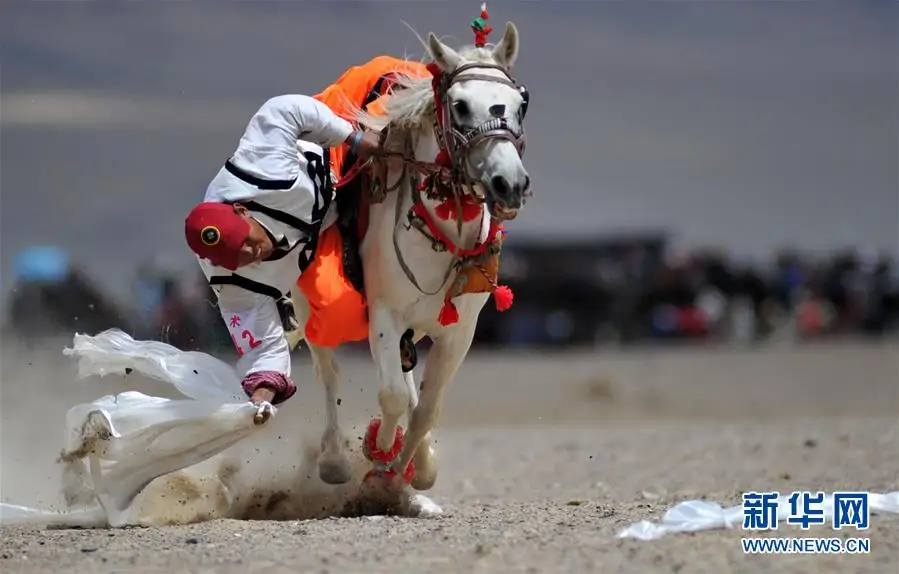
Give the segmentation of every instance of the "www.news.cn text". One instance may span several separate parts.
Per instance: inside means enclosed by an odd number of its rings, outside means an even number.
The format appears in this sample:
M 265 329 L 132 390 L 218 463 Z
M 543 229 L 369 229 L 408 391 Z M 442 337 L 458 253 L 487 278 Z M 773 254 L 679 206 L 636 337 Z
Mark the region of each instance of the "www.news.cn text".
M 870 554 L 870 538 L 850 538 L 844 539 L 833 537 L 829 538 L 823 537 L 797 538 L 741 538 L 742 547 L 745 554 Z

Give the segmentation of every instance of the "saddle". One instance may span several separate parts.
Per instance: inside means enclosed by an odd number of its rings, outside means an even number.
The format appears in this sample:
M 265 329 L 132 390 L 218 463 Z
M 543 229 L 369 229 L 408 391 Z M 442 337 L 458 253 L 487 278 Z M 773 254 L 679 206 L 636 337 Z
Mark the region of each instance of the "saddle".
M 341 188 L 336 194 L 336 200 L 338 217 L 335 224 L 338 228 L 342 243 L 342 262 L 345 275 L 356 291 L 364 295 L 364 275 L 360 248 L 367 224 L 369 203 L 363 191 L 371 184 L 371 178 L 367 173 L 362 173 Z M 352 154 L 348 152 L 341 170 L 340 177 L 344 176 L 355 162 L 355 158 L 351 158 Z

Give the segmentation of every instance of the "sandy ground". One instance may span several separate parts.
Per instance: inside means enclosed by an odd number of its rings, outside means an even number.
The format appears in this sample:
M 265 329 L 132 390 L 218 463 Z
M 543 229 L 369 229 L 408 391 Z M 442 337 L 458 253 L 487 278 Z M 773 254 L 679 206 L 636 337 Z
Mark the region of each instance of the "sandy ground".
M 615 539 L 618 530 L 643 518 L 658 520 L 671 505 L 688 498 L 709 498 L 732 506 L 744 490 L 857 488 L 880 492 L 899 490 L 899 344 L 839 344 L 786 349 L 672 349 L 659 351 L 471 354 L 448 397 L 437 437 L 442 472 L 430 495 L 447 510 L 445 516 L 434 520 L 372 517 L 305 520 L 216 520 L 193 525 L 107 530 L 2 528 L 0 570 L 6 572 L 127 572 L 502 572 L 687 572 L 892 573 L 899 571 L 899 516 L 873 516 L 869 556 L 743 556 L 739 530 L 670 535 L 653 542 Z M 75 381 L 74 362 L 57 353 L 67 340 L 38 348 L 4 345 L 2 360 L 2 460 L 0 480 L 3 501 L 59 509 L 59 472 L 54 461 L 61 445 L 62 417 L 69 406 L 129 387 L 166 396 L 159 384 L 119 376 Z M 260 460 L 274 455 L 301 460 L 320 431 L 323 394 L 314 382 L 306 355 L 299 355 L 295 373 L 304 383 L 298 395 L 279 412 L 265 441 L 256 446 Z M 375 410 L 376 392 L 368 357 L 343 353 L 342 415 L 350 435 L 359 434 Z M 313 505 L 329 496 L 315 476 L 293 478 L 320 493 L 304 502 Z M 296 515 L 332 512 L 326 505 L 318 509 L 293 509 Z M 804 534 L 782 525 L 779 536 Z M 805 535 L 832 535 L 823 527 Z

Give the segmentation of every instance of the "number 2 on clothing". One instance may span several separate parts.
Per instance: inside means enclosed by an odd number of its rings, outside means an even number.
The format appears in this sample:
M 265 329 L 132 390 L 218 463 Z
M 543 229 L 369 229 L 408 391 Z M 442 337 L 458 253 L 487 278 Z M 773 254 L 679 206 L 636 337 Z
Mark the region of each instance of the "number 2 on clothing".
M 231 332 L 231 337 L 238 354 L 241 356 L 248 350 L 254 349 L 260 345 L 261 341 L 256 340 L 252 333 L 248 330 L 243 330 L 241 334 L 241 342 Z M 245 342 L 248 349 L 243 349 L 242 341 Z
M 256 340 L 251 331 L 247 329 L 240 330 L 242 319 L 239 315 L 235 314 L 228 319 L 228 326 L 232 341 L 239 355 L 242 356 L 247 350 L 251 350 L 259 346 L 261 342 Z M 248 349 L 245 349 L 243 343 L 245 342 Z M 235 335 L 239 332 L 239 340 Z

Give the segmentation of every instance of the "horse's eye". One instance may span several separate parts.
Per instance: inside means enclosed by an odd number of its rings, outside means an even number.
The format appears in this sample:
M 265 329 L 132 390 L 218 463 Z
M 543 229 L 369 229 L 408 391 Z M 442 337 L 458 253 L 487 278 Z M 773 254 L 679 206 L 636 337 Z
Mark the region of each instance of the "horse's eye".
M 452 105 L 457 115 L 461 119 L 467 117 L 470 113 L 470 109 L 466 101 L 458 100 L 454 101 Z

